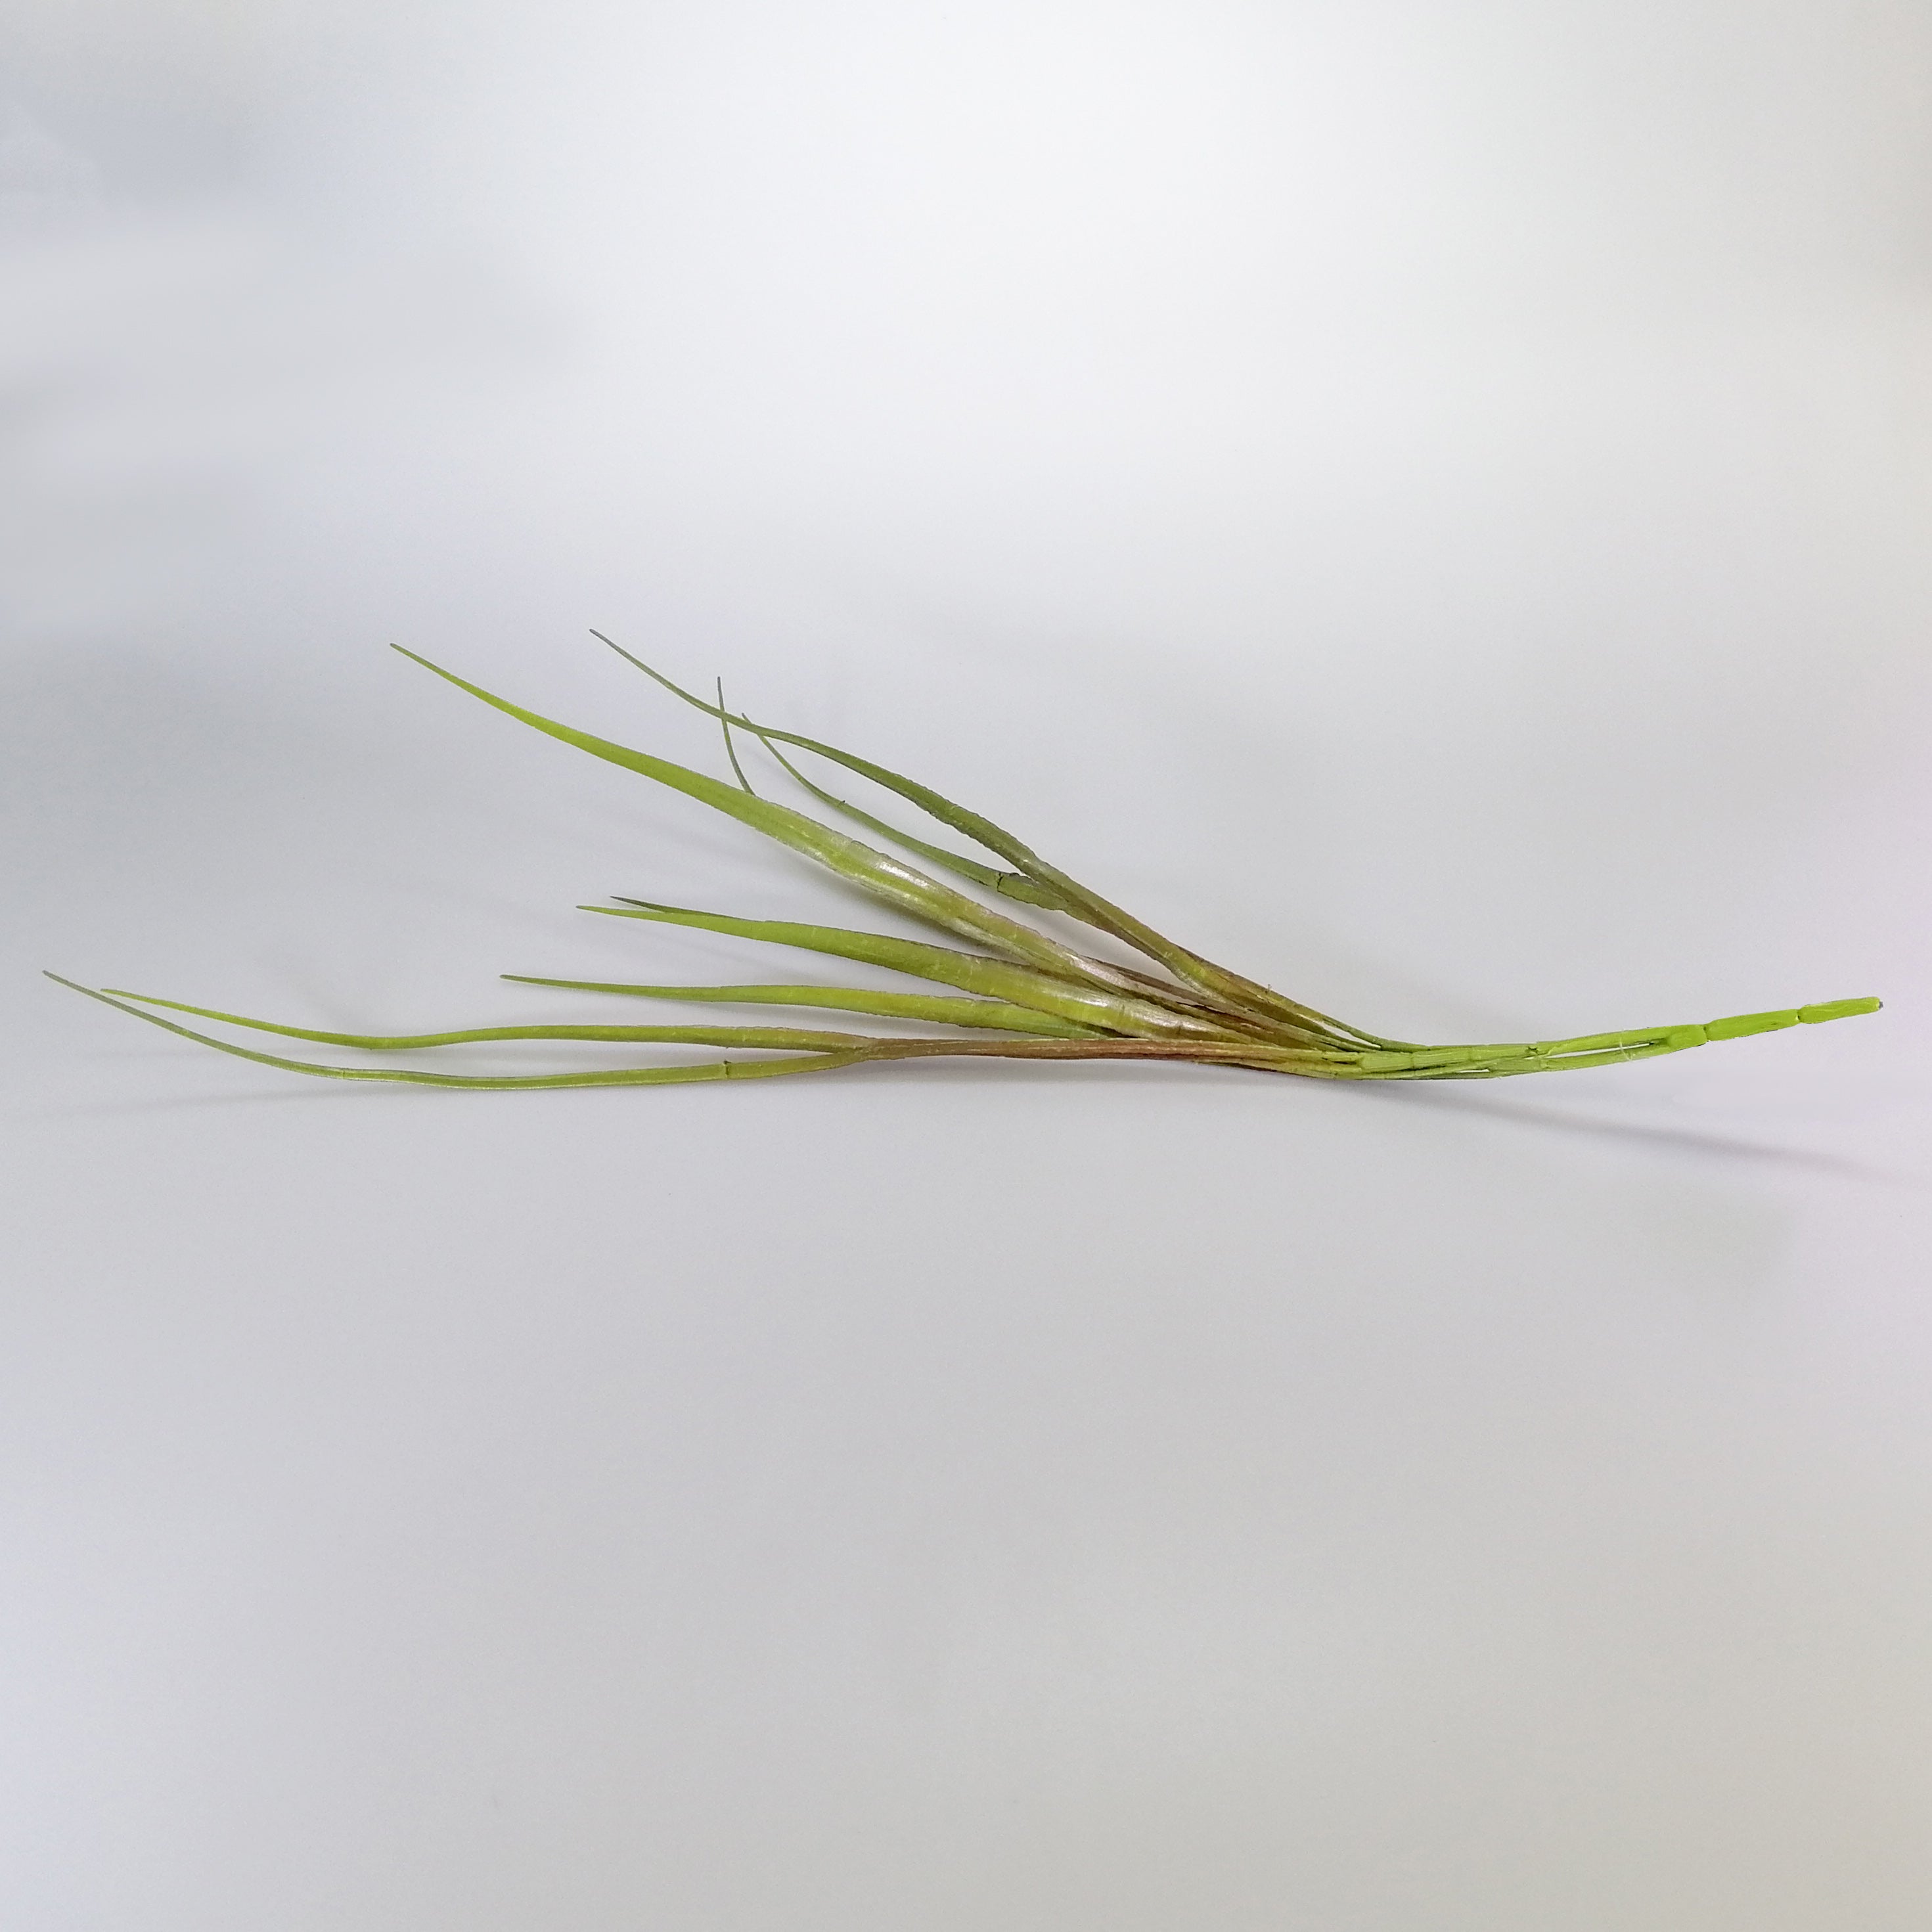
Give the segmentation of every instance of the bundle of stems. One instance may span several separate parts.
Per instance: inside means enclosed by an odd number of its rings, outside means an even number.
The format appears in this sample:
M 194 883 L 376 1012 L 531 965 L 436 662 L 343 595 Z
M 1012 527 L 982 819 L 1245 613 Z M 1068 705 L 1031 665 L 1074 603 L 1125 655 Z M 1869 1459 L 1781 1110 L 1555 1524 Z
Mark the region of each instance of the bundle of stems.
M 944 995 L 789 983 L 691 987 L 502 975 L 517 982 L 642 998 L 814 1008 L 926 1023 L 957 1031 L 912 1037 L 776 1026 L 529 1025 L 399 1035 L 344 1033 L 285 1025 L 151 995 L 58 982 L 205 1046 L 268 1066 L 321 1077 L 488 1089 L 649 1085 L 826 1072 L 871 1062 L 947 1056 L 1014 1059 L 1180 1060 L 1334 1080 L 1466 1080 L 1592 1067 L 1666 1054 L 1720 1040 L 1876 1011 L 1881 1002 L 1866 997 L 1690 1024 L 1634 1028 L 1555 1040 L 1433 1046 L 1381 1036 L 1316 1011 L 1172 941 L 1048 863 L 1010 832 L 914 780 L 812 739 L 748 719 L 683 689 L 606 637 L 592 634 L 722 725 L 734 783 L 616 744 L 523 709 L 398 646 L 401 653 L 499 710 L 554 738 L 712 806 L 974 950 L 827 926 L 734 917 L 633 899 L 580 908 L 616 917 L 681 926 L 853 959 L 953 989 Z M 544 1040 L 694 1046 L 748 1050 L 756 1057 L 506 1077 L 321 1063 L 259 1052 L 163 1018 L 157 1008 L 298 1040 L 387 1052 L 486 1042 Z M 907 834 L 830 794 L 785 756 L 782 744 L 872 780 L 1004 862 L 997 866 Z M 734 729 L 757 740 L 812 799 L 926 861 L 927 871 L 754 790 L 737 757 Z M 1081 922 L 1142 955 L 1157 971 L 1097 958 L 943 882 L 935 871 L 965 878 L 996 898 Z

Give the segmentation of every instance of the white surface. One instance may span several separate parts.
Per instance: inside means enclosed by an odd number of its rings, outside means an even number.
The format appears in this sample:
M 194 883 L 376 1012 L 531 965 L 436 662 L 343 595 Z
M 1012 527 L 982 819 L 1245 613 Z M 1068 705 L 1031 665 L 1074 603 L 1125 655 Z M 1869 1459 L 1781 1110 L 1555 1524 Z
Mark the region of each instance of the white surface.
M 4 32 L 4 469 L 8 1288 L 0 1357 L 0 1896 L 24 1928 L 1150 1928 L 1917 1932 L 1932 1912 L 1928 912 L 1926 21 L 1915 8 L 592 7 L 14 10 Z M 754 948 L 573 913 L 611 890 L 747 913 L 878 922 L 853 896 L 711 814 L 519 730 L 382 649 L 394 637 L 553 716 L 706 764 L 708 730 L 583 637 L 593 622 L 754 706 L 938 784 L 1186 942 L 1370 1027 L 1428 1039 L 1528 1037 L 1879 992 L 1886 1013 L 1600 1073 L 1470 1088 L 1354 1091 L 1199 1070 L 907 1066 L 743 1088 L 475 1096 L 308 1084 L 199 1052 L 50 987 L 35 969 L 338 1027 L 630 1016 L 493 976 L 771 976 Z

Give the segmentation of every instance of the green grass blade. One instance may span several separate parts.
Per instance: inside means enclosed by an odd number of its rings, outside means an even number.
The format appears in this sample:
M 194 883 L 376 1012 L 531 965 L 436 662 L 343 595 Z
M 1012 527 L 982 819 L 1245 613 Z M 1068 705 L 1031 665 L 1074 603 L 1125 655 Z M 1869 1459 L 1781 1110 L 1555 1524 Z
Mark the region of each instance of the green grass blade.
M 755 731 L 766 750 L 793 779 L 818 801 L 941 867 L 998 893 L 1054 910 L 1069 911 L 1060 896 L 1016 872 L 1003 870 L 922 839 L 877 817 L 818 785 L 787 758 L 772 739 Z M 721 720 L 728 734 L 730 722 Z
M 788 806 L 763 800 L 704 774 L 560 724 L 496 695 L 398 644 L 392 648 L 497 710 L 560 741 L 664 784 L 727 814 L 833 871 L 860 887 L 957 936 L 970 939 L 1011 958 L 1079 980 L 1086 977 L 1079 956 L 1046 936 L 975 902 L 922 872 Z
M 591 1024 L 544 1024 L 493 1027 L 416 1034 L 384 1034 L 332 1031 L 275 1023 L 118 988 L 102 989 L 111 996 L 279 1036 L 368 1050 L 411 1051 L 454 1045 L 507 1041 L 548 1040 L 614 1043 L 686 1044 L 808 1052 L 845 1051 L 869 1043 L 870 1036 L 842 1032 L 749 1026 L 618 1027 Z
M 772 742 L 777 740 L 823 757 L 902 796 L 936 820 L 964 833 L 987 849 L 1019 863 L 1013 853 L 1024 853 L 1030 862 L 1021 875 L 1047 896 L 1034 902 L 1072 913 L 1074 908 L 1031 868 L 1042 862 L 1013 836 L 974 812 L 901 773 L 808 736 L 755 722 L 743 714 L 734 714 L 730 722 L 761 740 L 812 794 L 898 839 L 904 835 L 822 791 L 782 758 Z M 590 634 L 686 704 L 716 716 L 720 709 L 686 689 L 600 632 L 592 629 Z M 940 862 L 958 868 L 962 862 L 958 855 L 926 847 Z M 1004 876 L 985 868 L 984 884 Z
M 868 1052 L 868 1058 L 879 1060 L 963 1057 L 1066 1061 L 1111 1060 L 1193 1064 L 1336 1079 L 1364 1079 L 1348 1053 L 1316 1048 L 1270 1047 L 1261 1042 L 1227 1040 L 1189 1041 L 1107 1039 L 1072 1042 L 1001 1038 L 994 1040 L 897 1040 L 879 1042 Z
M 832 1070 L 866 1061 L 952 1056 L 1051 1060 L 1118 1059 L 1186 1061 L 1341 1080 L 1415 1080 L 1485 1078 L 1591 1067 L 1646 1058 L 1794 1024 L 1816 1024 L 1880 1010 L 1876 999 L 1860 998 L 1682 1027 L 1642 1029 L 1531 1044 L 1451 1047 L 1378 1052 L 1228 1038 L 1163 1039 L 1109 1037 L 966 1040 L 901 1040 L 771 1028 L 501 1028 L 427 1036 L 372 1036 L 292 1028 L 170 1001 L 94 989 L 49 972 L 54 982 L 179 1036 L 254 1063 L 322 1077 L 489 1089 L 534 1089 L 670 1084 Z M 556 1039 L 744 1044 L 778 1051 L 770 1059 L 530 1076 L 487 1076 L 431 1073 L 412 1069 L 335 1066 L 259 1052 L 167 1021 L 130 999 L 284 1035 L 356 1046 L 408 1048 L 480 1040 Z M 834 1050 L 806 1050 L 830 1041 L 844 1043 Z
M 1017 837 L 978 814 L 905 776 L 817 740 L 754 722 L 740 713 L 732 722 L 768 742 L 776 739 L 813 752 L 878 783 L 1004 859 L 1051 896 L 1056 908 L 1110 934 L 1158 962 L 1183 982 L 1258 1018 L 1285 1020 L 1316 1034 L 1387 1048 L 1406 1045 L 1367 1034 L 1238 974 L 1174 942 L 1044 860 Z M 683 688 L 604 634 L 591 633 L 686 703 L 716 716 L 718 708 Z
M 1052 1038 L 1072 1039 L 1101 1037 L 1100 1030 L 998 999 L 908 994 L 806 985 L 664 986 L 596 982 L 506 974 L 502 977 L 517 982 L 634 997 L 696 1001 L 810 1006 L 957 1026 L 1001 1030 Z
M 1225 1037 L 1221 1028 L 1148 1001 L 1097 989 L 1010 963 L 917 941 L 814 925 L 743 919 L 627 899 L 617 907 L 584 906 L 580 910 L 687 926 L 860 960 L 952 986 L 962 992 L 988 996 L 1112 1033 L 1148 1037 Z
M 670 1084 L 728 1078 L 736 1079 L 834 1070 L 869 1058 L 870 1050 L 806 1054 L 764 1060 L 708 1062 L 692 1066 L 632 1068 L 537 1076 L 485 1076 L 436 1073 L 415 1069 L 340 1067 L 262 1053 L 184 1027 L 106 994 L 50 972 L 45 976 L 63 986 L 169 1032 L 227 1054 L 284 1070 L 329 1078 L 502 1090 Z
M 718 706 L 721 726 L 727 758 L 741 790 L 748 794 L 756 795 L 737 756 L 730 720 L 724 709 L 724 698 L 721 677 L 717 681 Z

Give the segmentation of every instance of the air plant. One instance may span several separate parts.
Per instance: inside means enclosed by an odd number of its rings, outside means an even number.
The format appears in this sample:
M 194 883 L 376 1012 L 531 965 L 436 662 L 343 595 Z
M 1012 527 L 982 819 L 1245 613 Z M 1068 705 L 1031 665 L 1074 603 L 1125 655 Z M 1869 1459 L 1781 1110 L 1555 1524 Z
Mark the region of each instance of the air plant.
M 351 1034 L 286 1025 L 149 995 L 58 982 L 197 1042 L 268 1066 L 329 1078 L 492 1089 L 638 1086 L 834 1071 L 866 1063 L 944 1056 L 1054 1060 L 1178 1060 L 1336 1080 L 1466 1080 L 1592 1067 L 1676 1053 L 1705 1043 L 1877 1011 L 1877 998 L 1855 998 L 1686 1025 L 1654 1027 L 1536 1042 L 1432 1046 L 1378 1036 L 1318 1012 L 1178 945 L 1044 860 L 1012 834 L 914 780 L 820 742 L 747 718 L 686 691 L 600 633 L 592 634 L 676 695 L 720 722 L 734 784 L 581 731 L 519 706 L 405 650 L 402 654 L 514 719 L 722 812 L 974 950 L 823 926 L 740 918 L 629 898 L 581 909 L 616 917 L 683 926 L 852 959 L 952 989 L 943 995 L 788 983 L 704 986 L 620 983 L 504 974 L 519 983 L 642 998 L 820 1009 L 920 1022 L 955 1030 L 914 1037 L 752 1024 L 652 1026 L 554 1024 L 480 1028 L 408 1036 Z M 511 1077 L 323 1064 L 260 1052 L 178 1024 L 154 1008 L 298 1040 L 389 1053 L 483 1042 L 548 1040 L 752 1049 L 757 1057 Z M 834 796 L 788 759 L 781 746 L 812 754 L 872 781 L 1005 862 L 998 866 L 914 837 Z M 926 861 L 926 871 L 754 790 L 737 756 L 734 730 L 758 741 L 812 800 Z M 1103 960 L 942 882 L 934 870 L 964 878 L 996 898 L 1081 922 L 1139 953 L 1157 972 Z

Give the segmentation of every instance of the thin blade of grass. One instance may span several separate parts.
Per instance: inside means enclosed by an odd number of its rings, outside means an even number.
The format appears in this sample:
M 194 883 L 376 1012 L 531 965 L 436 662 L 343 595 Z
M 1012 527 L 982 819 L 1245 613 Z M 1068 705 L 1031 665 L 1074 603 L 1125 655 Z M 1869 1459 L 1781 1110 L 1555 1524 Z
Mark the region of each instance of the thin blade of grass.
M 759 728 L 748 726 L 786 773 L 818 801 L 939 865 L 998 893 L 1075 917 L 1080 916 L 1057 892 L 1034 882 L 1020 872 L 1002 871 L 922 840 L 826 790 L 799 769 Z M 1179 1005 L 1209 1020 L 1251 1030 L 1261 1023 L 1252 1016 L 1176 982 L 1160 980 L 1138 970 L 1083 954 L 1077 956 L 1094 980 L 1132 995 Z M 1333 1034 L 1287 1021 L 1267 1028 L 1308 1040 L 1334 1038 Z M 689 702 L 691 696 L 627 652 L 621 653 Z M 732 723 L 720 717 L 728 742 Z
M 263 1053 L 188 1028 L 106 994 L 50 972 L 45 976 L 62 985 L 156 1027 L 229 1055 L 287 1071 L 337 1079 L 501 1090 L 673 1084 L 710 1080 L 766 1077 L 838 1070 L 870 1058 L 869 1050 L 804 1054 L 762 1060 L 708 1062 L 690 1066 L 630 1068 L 536 1076 L 486 1076 L 436 1073 L 416 1069 L 341 1067 Z
M 1184 982 L 1258 1017 L 1288 1020 L 1302 1029 L 1327 1036 L 1393 1048 L 1408 1045 L 1366 1033 L 1228 970 L 1171 940 L 1046 862 L 1018 838 L 981 815 L 905 776 L 815 740 L 761 724 L 737 713 L 731 722 L 764 740 L 778 740 L 820 755 L 881 785 L 1006 860 L 1056 901 L 1055 908 L 1112 935 L 1156 961 Z M 716 716 L 718 707 L 680 686 L 599 632 L 591 634 L 687 704 Z
M 744 772 L 736 751 L 731 724 L 724 710 L 724 697 L 721 676 L 716 684 L 719 718 L 728 760 L 742 790 L 755 796 L 754 790 Z
M 490 706 L 560 741 L 704 802 L 830 869 L 862 889 L 958 937 L 973 940 L 1006 957 L 1080 980 L 1087 976 L 1079 955 L 1036 931 L 982 905 L 920 872 L 789 807 L 752 795 L 706 775 L 572 728 L 505 700 L 398 644 L 391 647 Z M 710 712 L 718 708 L 694 700 Z
M 1360 1072 L 1351 1053 L 1318 1048 L 1272 1047 L 1258 1041 L 1216 1040 L 1182 1041 L 1111 1039 L 1067 1042 L 1035 1040 L 883 1040 L 868 1051 L 867 1058 L 880 1060 L 959 1057 L 1064 1061 L 1108 1060 L 1193 1064 L 1324 1078 L 1352 1080 L 1374 1078 Z
M 787 758 L 775 742 L 753 728 L 769 753 L 793 779 L 820 802 L 938 865 L 996 892 L 1076 917 L 1058 893 L 1014 872 L 1003 871 L 926 842 L 838 797 L 816 784 Z M 1264 1030 L 1311 1041 L 1334 1038 L 1332 1034 L 1291 1022 L 1262 1022 L 1254 1016 L 1173 980 L 1162 981 L 1139 970 L 1083 954 L 1076 954 L 1092 980 L 1118 991 L 1190 1012 L 1207 1022 L 1235 1030 Z M 722 712 L 724 700 L 721 680 L 718 689 L 719 722 L 730 750 L 733 722 Z M 691 696 L 672 686 L 682 698 Z
M 868 1044 L 872 1036 L 837 1031 L 751 1026 L 616 1026 L 551 1024 L 483 1028 L 416 1034 L 348 1033 L 292 1026 L 111 987 L 102 989 L 107 995 L 283 1036 L 367 1050 L 411 1051 L 463 1044 L 508 1041 L 547 1040 L 597 1042 L 685 1044 L 808 1052 L 842 1051 Z
M 988 996 L 1114 1034 L 1146 1036 L 1225 1038 L 1225 1030 L 1191 1016 L 1169 1010 L 1151 1001 L 1113 993 L 1004 962 L 910 940 L 814 925 L 744 919 L 628 899 L 615 907 L 584 906 L 580 910 L 687 926 L 864 961 L 915 976 L 938 981 L 965 992 Z
M 808 1006 L 980 1029 L 994 1029 L 1061 1039 L 1102 1037 L 1100 1030 L 1000 1000 L 936 995 L 906 994 L 806 985 L 664 986 L 585 981 L 505 974 L 502 977 L 517 982 L 634 997 L 681 1000 Z
M 926 842 L 838 796 L 815 783 L 786 757 L 771 737 L 754 730 L 768 753 L 799 785 L 823 804 L 939 866 L 995 892 L 1051 910 L 1064 912 L 1070 910 L 1059 895 L 1016 872 L 1005 871 Z
M 1274 1046 L 1256 1040 L 1093 1037 L 1079 1039 L 899 1040 L 772 1028 L 491 1028 L 438 1035 L 378 1036 L 290 1028 L 176 1002 L 90 988 L 48 972 L 56 982 L 197 1044 L 266 1066 L 322 1077 L 488 1089 L 534 1089 L 671 1084 L 832 1070 L 867 1061 L 950 1056 L 1049 1060 L 1117 1059 L 1184 1061 L 1340 1080 L 1426 1080 L 1487 1078 L 1599 1066 L 1688 1050 L 1712 1040 L 1742 1037 L 1796 1024 L 1816 1024 L 1880 1010 L 1875 998 L 1848 1000 L 1694 1025 L 1636 1030 L 1521 1046 L 1460 1046 L 1379 1053 L 1329 1047 Z M 443 1075 L 410 1069 L 336 1066 L 259 1052 L 176 1024 L 129 999 L 290 1036 L 356 1046 L 404 1048 L 481 1040 L 556 1039 L 744 1044 L 776 1051 L 770 1059 L 526 1076 Z M 850 1042 L 836 1050 L 805 1050 L 830 1042 Z

